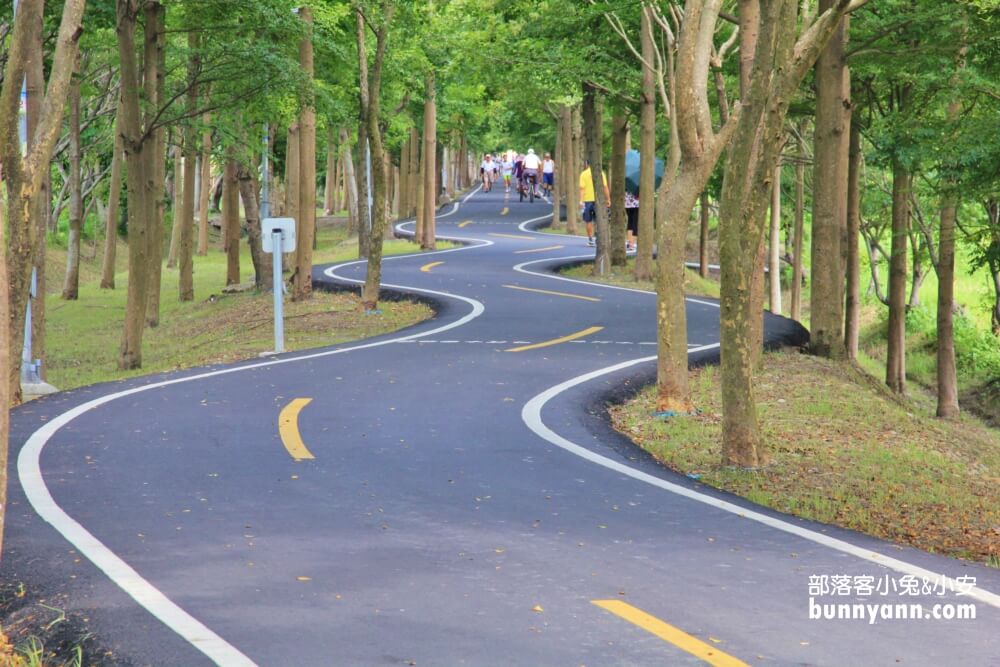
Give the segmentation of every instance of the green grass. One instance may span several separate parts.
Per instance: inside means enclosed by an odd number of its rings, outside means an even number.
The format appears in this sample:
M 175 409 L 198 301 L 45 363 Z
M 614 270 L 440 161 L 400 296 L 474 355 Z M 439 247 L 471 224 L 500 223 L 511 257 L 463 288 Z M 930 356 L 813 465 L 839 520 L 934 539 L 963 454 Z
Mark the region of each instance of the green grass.
M 648 389 L 627 404 L 611 408 L 615 426 L 671 468 L 687 474 L 699 475 L 701 482 L 736 493 L 762 505 L 807 518 L 851 528 L 894 541 L 983 562 L 997 562 L 1000 547 L 1000 436 L 973 419 L 945 422 L 934 418 L 932 400 L 899 400 L 880 387 L 880 383 L 859 369 L 799 354 L 767 354 L 757 381 L 757 401 L 770 459 L 768 466 L 750 472 L 721 466 L 721 402 L 718 367 L 709 367 L 691 372 L 692 397 L 702 414 L 665 421 L 654 418 L 655 388 Z
M 565 276 L 577 279 L 648 291 L 655 291 L 655 285 L 653 281 L 637 281 L 634 276 L 635 258 L 630 256 L 625 267 L 612 267 L 612 271 L 607 275 L 599 277 L 593 275 L 593 263 L 589 262 L 572 267 L 560 272 Z M 711 278 L 704 279 L 695 271 L 688 268 L 685 272 L 685 293 L 689 296 L 698 296 L 712 298 L 719 298 L 719 282 Z
M 48 381 L 61 389 L 200 365 L 249 358 L 273 348 L 272 295 L 251 290 L 225 294 L 226 256 L 214 246 L 206 257 L 195 257 L 195 300 L 184 304 L 178 300 L 178 270 L 163 268 L 160 326 L 145 330 L 143 348 L 143 369 L 126 372 L 118 370 L 117 363 L 127 289 L 127 271 L 116 274 L 116 290 L 99 290 L 99 257 L 85 263 L 78 301 L 63 301 L 57 293 L 47 295 L 47 355 L 45 365 Z M 354 340 L 402 328 L 432 316 L 426 305 L 409 302 L 381 302 L 381 315 L 365 316 L 355 295 L 328 294 L 317 291 L 313 299 L 298 304 L 286 299 L 286 349 L 292 351 Z M 358 258 L 356 239 L 348 239 L 342 225 L 321 227 L 314 260 L 317 264 Z M 385 255 L 414 252 L 417 248 L 407 240 L 386 241 Z M 241 274 L 248 287 L 251 282 L 252 267 L 247 250 L 241 256 Z M 49 267 L 63 267 L 64 253 L 51 251 Z M 119 247 L 119 267 L 124 267 L 125 247 Z

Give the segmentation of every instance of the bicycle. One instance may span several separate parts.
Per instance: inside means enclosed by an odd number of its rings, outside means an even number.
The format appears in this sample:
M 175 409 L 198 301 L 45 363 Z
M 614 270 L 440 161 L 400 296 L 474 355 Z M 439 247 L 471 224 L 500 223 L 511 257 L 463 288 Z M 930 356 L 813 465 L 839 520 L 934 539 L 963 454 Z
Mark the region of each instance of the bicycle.
M 518 184 L 519 198 L 522 203 L 527 195 L 530 204 L 534 202 L 535 190 L 537 186 L 537 173 L 529 174 L 523 172 Z

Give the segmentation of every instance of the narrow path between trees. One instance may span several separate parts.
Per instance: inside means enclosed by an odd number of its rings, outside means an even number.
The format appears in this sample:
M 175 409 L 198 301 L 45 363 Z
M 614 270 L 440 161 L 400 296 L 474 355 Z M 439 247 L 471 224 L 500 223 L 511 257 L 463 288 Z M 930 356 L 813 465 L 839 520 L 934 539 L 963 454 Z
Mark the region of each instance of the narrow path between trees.
M 121 660 L 155 665 L 486 664 L 1000 664 L 1000 572 L 900 547 L 850 532 L 790 518 L 702 486 L 662 468 L 607 425 L 603 406 L 652 380 L 655 335 L 654 296 L 548 275 L 553 265 L 593 254 L 583 240 L 533 231 L 551 206 L 507 201 L 499 192 L 475 195 L 440 218 L 439 234 L 469 243 L 461 248 L 386 259 L 383 275 L 387 289 L 431 299 L 437 317 L 394 335 L 302 354 L 81 389 L 23 405 L 12 418 L 19 484 L 12 486 L 4 577 L 30 581 L 82 614 Z M 718 306 L 707 299 L 688 300 L 691 363 L 709 363 L 718 357 Z M 315 269 L 314 280 L 335 290 L 364 278 L 363 261 Z M 802 329 L 785 319 L 768 317 L 768 342 L 801 342 Z M 864 606 L 859 620 L 821 620 L 837 604 Z M 921 620 L 900 620 L 897 604 L 926 615 Z M 972 604 L 976 620 L 938 619 L 965 612 Z M 925 587 L 918 579 L 922 571 L 936 578 Z

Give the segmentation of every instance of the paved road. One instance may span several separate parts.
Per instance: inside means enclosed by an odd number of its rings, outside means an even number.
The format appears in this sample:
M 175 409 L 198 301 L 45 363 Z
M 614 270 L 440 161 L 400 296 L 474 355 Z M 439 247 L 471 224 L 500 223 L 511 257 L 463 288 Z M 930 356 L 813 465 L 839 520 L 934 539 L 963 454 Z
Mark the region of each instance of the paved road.
M 460 249 L 388 259 L 383 282 L 435 300 L 435 318 L 397 334 L 314 352 L 81 389 L 30 403 L 13 413 L 17 481 L 12 486 L 4 578 L 26 580 L 89 618 L 95 632 L 130 664 L 387 665 L 846 665 L 1000 665 L 1000 572 L 778 515 L 664 470 L 607 427 L 602 407 L 609 396 L 625 394 L 651 378 L 655 348 L 653 295 L 557 279 L 545 269 L 555 261 L 594 253 L 578 239 L 525 230 L 551 210 L 547 204 L 508 202 L 499 191 L 477 194 L 439 220 L 439 234 L 469 241 Z M 810 620 L 810 580 L 847 574 L 851 596 L 813 593 L 814 603 L 882 603 L 975 604 L 976 620 Z M 687 309 L 693 362 L 717 357 L 718 307 L 709 300 L 690 300 Z M 901 595 L 908 578 L 926 571 L 979 582 L 972 596 Z M 316 268 L 317 282 L 341 285 L 363 278 L 363 264 Z M 801 332 L 785 319 L 767 319 L 769 340 L 794 340 Z M 877 590 L 860 600 L 858 587 L 871 584 Z

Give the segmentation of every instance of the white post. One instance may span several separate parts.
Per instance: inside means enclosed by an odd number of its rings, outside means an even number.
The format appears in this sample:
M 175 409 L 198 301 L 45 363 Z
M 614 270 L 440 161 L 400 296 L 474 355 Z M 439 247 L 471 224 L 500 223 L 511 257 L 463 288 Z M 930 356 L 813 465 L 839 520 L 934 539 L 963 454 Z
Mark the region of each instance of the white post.
M 275 353 L 284 353 L 283 314 L 283 302 L 282 233 L 276 230 L 272 233 L 273 255 L 273 271 L 274 327 Z

